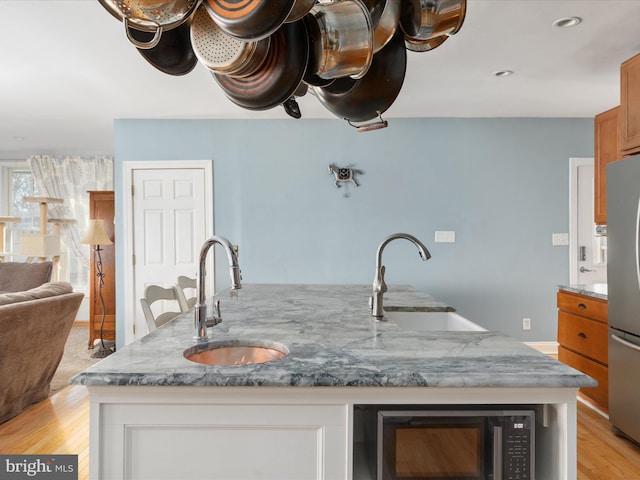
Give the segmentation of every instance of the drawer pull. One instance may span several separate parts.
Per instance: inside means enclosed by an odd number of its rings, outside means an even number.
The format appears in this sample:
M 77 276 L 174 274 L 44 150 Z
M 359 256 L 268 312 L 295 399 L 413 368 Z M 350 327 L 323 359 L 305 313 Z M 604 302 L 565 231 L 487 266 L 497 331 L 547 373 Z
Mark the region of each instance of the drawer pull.
M 587 308 L 587 307 L 584 303 L 580 303 L 579 305 L 578 303 L 578 307 L 581 309 L 582 309 L 586 310 Z
M 579 335 L 578 336 L 581 338 L 586 339 L 587 337 L 587 335 L 585 333 L 581 332 L 577 334 Z

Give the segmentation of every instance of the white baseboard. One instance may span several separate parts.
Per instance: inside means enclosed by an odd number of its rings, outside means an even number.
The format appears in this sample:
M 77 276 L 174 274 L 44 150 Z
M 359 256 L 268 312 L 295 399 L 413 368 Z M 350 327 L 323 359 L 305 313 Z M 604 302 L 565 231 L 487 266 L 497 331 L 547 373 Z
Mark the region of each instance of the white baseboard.
M 523 342 L 527 345 L 546 354 L 553 355 L 558 355 L 558 343 L 552 341 L 550 342 Z

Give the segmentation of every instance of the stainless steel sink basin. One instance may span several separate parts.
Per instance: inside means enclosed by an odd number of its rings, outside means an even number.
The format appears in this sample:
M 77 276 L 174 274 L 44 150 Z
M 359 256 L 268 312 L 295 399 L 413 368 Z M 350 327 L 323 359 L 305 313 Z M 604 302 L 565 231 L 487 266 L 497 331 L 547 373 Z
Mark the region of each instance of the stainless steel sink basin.
M 385 316 L 388 320 L 394 322 L 403 330 L 422 331 L 487 331 L 483 328 L 455 312 L 428 312 L 420 311 L 416 312 L 394 311 L 386 311 Z
M 230 341 L 217 341 L 191 347 L 184 351 L 184 357 L 192 362 L 209 365 L 230 366 L 234 366 L 264 363 L 283 358 L 288 354 L 288 349 L 283 345 L 274 342 L 262 341 L 246 341 L 232 340 Z

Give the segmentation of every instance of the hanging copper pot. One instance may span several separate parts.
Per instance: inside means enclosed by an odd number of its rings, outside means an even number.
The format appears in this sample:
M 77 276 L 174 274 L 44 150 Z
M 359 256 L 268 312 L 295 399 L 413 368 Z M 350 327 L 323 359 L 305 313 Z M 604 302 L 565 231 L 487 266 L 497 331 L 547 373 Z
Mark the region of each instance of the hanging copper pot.
M 464 21 L 466 13 L 466 0 L 402 0 L 400 22 L 400 26 L 406 37 L 413 40 L 426 40 L 444 35 L 454 35 L 459 31 Z
M 223 31 L 234 37 L 245 40 L 258 40 L 269 36 L 282 26 L 294 7 L 295 0 L 206 0 L 204 4 L 213 18 Z

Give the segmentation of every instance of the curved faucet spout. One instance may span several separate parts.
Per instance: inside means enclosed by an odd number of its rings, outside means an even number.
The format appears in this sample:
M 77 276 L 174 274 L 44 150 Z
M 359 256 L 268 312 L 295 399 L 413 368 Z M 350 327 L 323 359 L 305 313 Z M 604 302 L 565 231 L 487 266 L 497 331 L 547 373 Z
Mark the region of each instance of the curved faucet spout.
M 427 248 L 422 242 L 412 235 L 404 233 L 396 233 L 385 238 L 378 248 L 376 258 L 376 271 L 373 284 L 373 293 L 370 305 L 372 316 L 380 320 L 384 316 L 383 303 L 383 295 L 388 289 L 384 280 L 385 268 L 382 264 L 382 253 L 387 244 L 396 239 L 405 239 L 410 241 L 417 246 L 420 257 L 425 261 L 432 257 Z
M 221 245 L 225 250 L 229 264 L 231 280 L 231 288 L 235 290 L 241 288 L 241 274 L 236 253 L 232 245 L 226 238 L 214 235 L 203 243 L 201 248 L 199 260 L 198 282 L 197 289 L 197 301 L 194 310 L 194 321 L 195 331 L 194 340 L 197 342 L 204 342 L 208 340 L 206 328 L 209 324 L 214 325 L 221 321 L 219 307 L 217 309 L 217 316 L 214 315 L 211 319 L 207 319 L 207 313 L 205 293 L 206 259 L 210 248 L 217 243 Z

